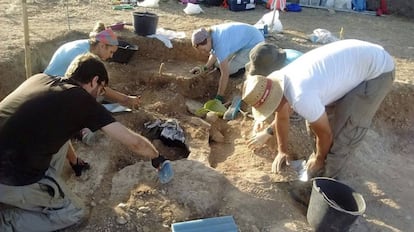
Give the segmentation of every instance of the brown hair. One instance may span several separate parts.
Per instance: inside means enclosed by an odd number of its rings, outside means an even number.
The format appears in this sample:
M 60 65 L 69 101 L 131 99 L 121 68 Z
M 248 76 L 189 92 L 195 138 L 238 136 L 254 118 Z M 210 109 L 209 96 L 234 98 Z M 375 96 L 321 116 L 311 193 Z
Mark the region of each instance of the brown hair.
M 96 40 L 96 35 L 100 32 L 106 29 L 104 23 L 98 21 L 95 25 L 93 29 L 89 34 L 89 43 L 91 46 L 95 46 L 95 45 L 100 42 Z

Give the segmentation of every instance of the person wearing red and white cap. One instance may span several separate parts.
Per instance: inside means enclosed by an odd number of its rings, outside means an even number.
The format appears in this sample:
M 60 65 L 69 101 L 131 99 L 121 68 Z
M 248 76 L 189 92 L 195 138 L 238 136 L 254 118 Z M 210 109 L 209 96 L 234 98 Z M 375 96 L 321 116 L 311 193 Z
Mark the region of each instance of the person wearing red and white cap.
M 309 176 L 322 176 L 336 178 L 360 143 L 367 132 L 372 120 L 382 101 L 391 89 L 395 74 L 395 66 L 392 56 L 379 45 L 360 40 L 350 39 L 331 43 L 307 52 L 285 67 L 266 76 L 258 75 L 248 76 L 244 84 L 242 100 L 252 107 L 252 112 L 256 121 L 263 121 L 274 113 L 273 130 L 276 136 L 278 147 L 278 152 L 272 165 L 272 172 L 279 172 L 283 163 L 288 164 L 293 158 L 288 151 L 289 112 L 291 108 L 306 120 L 307 120 L 315 137 L 315 145 L 314 152 L 308 159 L 306 166 Z M 332 117 L 328 117 L 327 107 L 333 111 Z
M 78 40 L 66 43 L 59 47 L 53 55 L 48 65 L 44 71 L 45 74 L 58 77 L 64 77 L 67 70 L 71 62 L 78 56 L 90 52 L 96 55 L 103 60 L 107 60 L 112 57 L 118 48 L 118 39 L 114 32 L 110 29 L 105 27 L 104 23 L 98 22 L 97 23 L 92 31 L 89 35 L 89 39 Z M 112 102 L 117 102 L 127 107 L 136 108 L 140 103 L 140 97 L 127 95 L 112 89 L 106 86 L 104 96 L 105 98 Z M 82 171 L 89 168 L 89 164 L 77 157 L 71 144 L 68 153 L 68 159 L 77 176 L 81 175 Z M 84 128 L 80 133 L 83 142 L 90 144 L 94 134 L 88 128 Z

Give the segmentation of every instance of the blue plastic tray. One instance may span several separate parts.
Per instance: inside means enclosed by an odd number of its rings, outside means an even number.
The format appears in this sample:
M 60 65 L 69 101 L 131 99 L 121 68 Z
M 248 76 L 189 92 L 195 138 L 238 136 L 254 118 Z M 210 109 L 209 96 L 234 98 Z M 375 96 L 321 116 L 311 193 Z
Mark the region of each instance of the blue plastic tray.
M 238 232 L 237 224 L 236 226 L 233 216 L 221 216 L 223 217 L 208 218 L 176 223 L 172 224 L 172 232 Z

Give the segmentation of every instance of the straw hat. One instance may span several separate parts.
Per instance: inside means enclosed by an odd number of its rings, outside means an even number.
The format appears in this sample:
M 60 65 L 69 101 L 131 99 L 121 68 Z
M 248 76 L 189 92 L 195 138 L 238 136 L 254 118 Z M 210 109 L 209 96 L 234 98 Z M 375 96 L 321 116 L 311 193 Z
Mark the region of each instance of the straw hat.
M 272 75 L 268 78 L 260 75 L 248 76 L 244 83 L 242 96 L 242 100 L 248 105 L 252 106 L 252 111 L 254 119 L 258 121 L 263 121 L 271 115 L 276 110 L 280 103 L 283 96 L 283 83 L 277 78 L 278 74 L 276 75 Z

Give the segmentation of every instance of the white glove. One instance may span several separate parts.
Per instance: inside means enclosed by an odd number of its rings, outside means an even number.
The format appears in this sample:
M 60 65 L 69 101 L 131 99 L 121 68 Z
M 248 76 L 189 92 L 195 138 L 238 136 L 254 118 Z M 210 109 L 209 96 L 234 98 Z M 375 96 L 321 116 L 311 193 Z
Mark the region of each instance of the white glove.
M 283 164 L 285 164 L 288 166 L 289 166 L 292 160 L 292 157 L 285 153 L 279 152 L 276 156 L 272 164 L 272 173 L 280 173 L 282 168 Z
M 253 135 L 251 139 L 249 139 L 248 143 L 248 147 L 251 148 L 261 146 L 265 144 L 272 136 L 273 135 L 268 134 L 266 130 L 263 130 Z
M 253 133 L 257 133 L 263 130 L 264 128 L 264 124 L 263 120 L 262 122 L 255 121 L 253 128 Z

